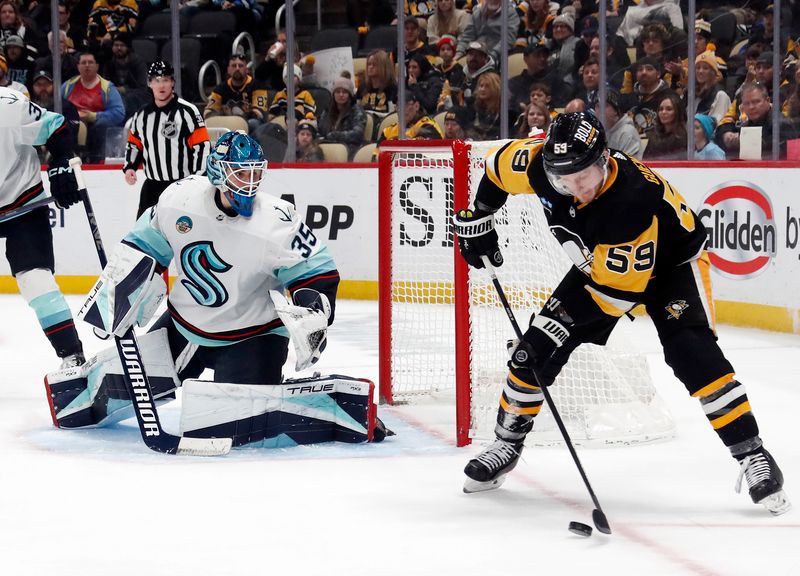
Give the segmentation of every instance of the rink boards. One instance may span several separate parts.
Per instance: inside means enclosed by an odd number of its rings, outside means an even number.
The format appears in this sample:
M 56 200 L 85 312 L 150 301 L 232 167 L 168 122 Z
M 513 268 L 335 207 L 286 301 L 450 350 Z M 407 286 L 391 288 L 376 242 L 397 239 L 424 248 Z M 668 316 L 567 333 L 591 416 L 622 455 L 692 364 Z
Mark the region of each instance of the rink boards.
M 698 213 L 708 232 L 718 321 L 800 334 L 800 222 L 800 165 L 768 162 L 727 162 L 723 163 L 676 163 L 652 165 L 682 194 L 688 206 Z M 376 165 L 271 165 L 263 191 L 292 200 L 315 233 L 329 245 L 342 275 L 341 296 L 345 298 L 377 299 L 378 259 L 377 237 L 378 207 L 378 181 Z M 64 291 L 81 294 L 90 288 L 99 270 L 85 214 L 79 206 L 67 211 L 51 208 L 58 279 Z M 104 243 L 109 250 L 133 225 L 138 199 L 139 184 L 128 187 L 119 166 L 86 167 L 86 178 Z M 0 260 L 0 292 L 17 292 L 4 258 Z M 432 206 L 427 226 L 447 228 L 446 213 Z M 419 242 L 419 251 L 452 250 L 450 242 Z M 431 199 L 422 186 L 411 200 L 423 206 Z

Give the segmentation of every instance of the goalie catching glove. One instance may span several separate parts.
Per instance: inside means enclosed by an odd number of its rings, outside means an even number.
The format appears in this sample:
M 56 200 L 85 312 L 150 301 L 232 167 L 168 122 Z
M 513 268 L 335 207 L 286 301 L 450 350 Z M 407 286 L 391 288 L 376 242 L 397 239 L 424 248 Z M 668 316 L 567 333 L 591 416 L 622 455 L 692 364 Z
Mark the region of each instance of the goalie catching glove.
M 533 373 L 539 375 L 544 364 L 552 355 L 569 337 L 570 333 L 565 324 L 569 325 L 573 322 L 556 300 L 554 306 L 561 321 L 542 314 L 532 316 L 529 328 L 523 336 L 522 341 L 518 342 L 512 353 L 508 366 L 513 375 L 526 383 L 547 386 L 552 382 L 543 382 L 541 378 L 535 378 Z M 552 304 L 553 298 L 546 303 L 545 307 Z
M 485 268 L 481 256 L 488 256 L 494 267 L 503 265 L 503 258 L 498 243 L 498 236 L 495 228 L 494 214 L 476 210 L 460 210 L 453 216 L 453 220 L 461 254 L 470 266 L 479 269 Z
M 129 328 L 136 325 L 145 326 L 150 320 L 166 294 L 166 285 L 162 277 L 155 272 L 156 262 L 154 258 L 126 244 L 120 244 L 113 253 L 77 316 L 95 327 L 95 333 L 102 338 L 109 333 L 121 338 Z
M 309 367 L 318 361 L 327 344 L 326 333 L 331 312 L 330 302 L 326 295 L 309 288 L 300 288 L 293 293 L 293 304 L 289 303 L 283 293 L 270 289 L 270 296 L 277 314 L 287 329 L 294 345 L 296 357 L 296 371 L 300 371 Z

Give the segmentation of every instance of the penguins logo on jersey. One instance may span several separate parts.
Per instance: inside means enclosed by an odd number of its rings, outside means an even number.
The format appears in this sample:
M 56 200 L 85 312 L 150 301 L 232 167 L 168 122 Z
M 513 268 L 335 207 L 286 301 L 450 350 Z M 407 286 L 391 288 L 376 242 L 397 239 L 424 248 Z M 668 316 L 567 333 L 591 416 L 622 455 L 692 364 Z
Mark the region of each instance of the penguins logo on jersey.
M 689 306 L 685 300 L 676 300 L 669 303 L 665 308 L 669 315 L 668 319 L 679 319 L 682 314 Z
M 567 254 L 570 259 L 577 268 L 586 274 L 590 274 L 594 256 L 579 236 L 573 232 L 561 226 L 551 226 L 550 230 Z
M 161 135 L 166 138 L 174 138 L 177 136 L 178 132 L 177 126 L 175 122 L 171 120 L 166 120 L 163 124 L 161 128 Z
M 197 242 L 186 245 L 181 252 L 180 257 L 181 266 L 187 278 L 180 282 L 199 305 L 210 307 L 219 307 L 225 304 L 229 298 L 228 292 L 214 273 L 223 273 L 232 268 L 216 252 L 212 242 Z

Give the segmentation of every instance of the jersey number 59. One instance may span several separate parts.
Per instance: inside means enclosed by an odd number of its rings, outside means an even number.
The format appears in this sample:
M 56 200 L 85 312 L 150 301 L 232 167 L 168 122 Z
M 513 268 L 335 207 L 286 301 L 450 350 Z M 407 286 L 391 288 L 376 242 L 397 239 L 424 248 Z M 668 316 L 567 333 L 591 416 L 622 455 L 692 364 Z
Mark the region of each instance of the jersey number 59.
M 636 272 L 642 272 L 651 269 L 654 265 L 655 249 L 655 245 L 653 241 L 649 241 L 635 246 L 631 245 L 621 245 L 610 248 L 606 260 L 606 266 L 608 270 L 621 274 L 625 274 L 632 269 Z

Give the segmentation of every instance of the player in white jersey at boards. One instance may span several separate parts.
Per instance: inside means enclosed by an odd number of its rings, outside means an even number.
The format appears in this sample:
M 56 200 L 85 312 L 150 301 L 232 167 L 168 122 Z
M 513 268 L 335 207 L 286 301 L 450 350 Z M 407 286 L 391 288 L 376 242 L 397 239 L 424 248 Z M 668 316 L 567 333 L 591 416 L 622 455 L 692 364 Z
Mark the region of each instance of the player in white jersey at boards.
M 290 204 L 268 194 L 255 195 L 267 168 L 260 145 L 243 132 L 229 132 L 222 136 L 207 160 L 207 176 L 191 176 L 172 185 L 163 193 L 156 206 L 143 214 L 132 231 L 125 236 L 122 243 L 154 258 L 158 267 L 167 267 L 172 260 L 177 270 L 177 279 L 168 299 L 168 310 L 156 323 L 153 330 L 166 326 L 173 358 L 181 358 L 178 374 L 181 379 L 198 377 L 206 367 L 214 369 L 214 381 L 242 384 L 279 383 L 288 352 L 287 332 L 278 317 L 268 291 L 287 288 L 296 305 L 317 309 L 328 315 L 328 323 L 333 322 L 339 274 L 328 250 L 302 221 Z
M 530 325 L 513 352 L 498 411 L 495 442 L 467 464 L 465 492 L 496 488 L 515 466 L 545 397 L 540 386 L 550 386 L 575 348 L 584 343 L 605 344 L 617 321 L 640 303 L 644 305 L 658 333 L 667 363 L 692 396 L 698 399 L 714 431 L 741 467 L 737 491 L 745 478 L 753 502 L 762 504 L 775 515 L 786 511 L 791 507 L 783 491 L 783 476 L 775 460 L 763 446 L 758 425 L 744 388 L 716 341 L 705 227 L 683 198 L 665 179 L 628 154 L 607 148 L 604 128 L 593 113 L 560 114 L 550 126 L 546 139 L 515 140 L 500 147 L 486 159 L 486 172 L 480 182 L 472 210 L 460 210 L 455 218 L 461 253 L 470 265 L 482 269 L 484 255 L 497 266 L 503 263 L 493 216 L 513 194 L 538 194 L 550 229 L 574 263 Z
M 46 110 L 31 102 L 18 91 L 0 86 L 0 220 L 7 213 L 46 198 L 41 176 L 41 167 L 35 146 L 46 145 L 52 157 L 48 172 L 51 193 L 59 207 L 66 208 L 80 200 L 77 184 L 69 160 L 73 156 L 69 128 L 63 116 Z M 36 314 L 42 329 L 62 362 L 62 368 L 84 364 L 82 346 L 75 328 L 72 314 L 53 276 L 55 268 L 52 233 L 48 207 L 42 206 L 23 214 L 0 222 L 0 238 L 6 238 L 6 256 L 20 292 Z

